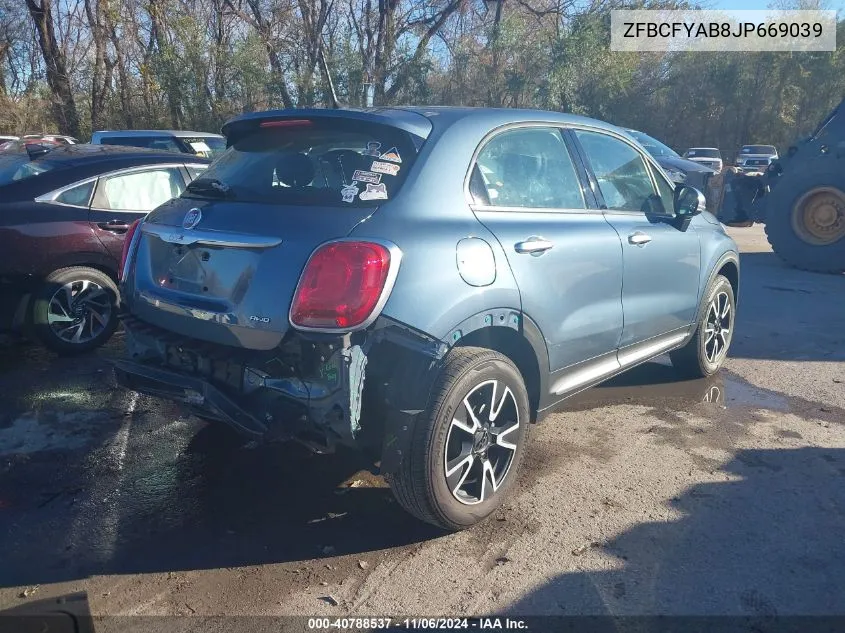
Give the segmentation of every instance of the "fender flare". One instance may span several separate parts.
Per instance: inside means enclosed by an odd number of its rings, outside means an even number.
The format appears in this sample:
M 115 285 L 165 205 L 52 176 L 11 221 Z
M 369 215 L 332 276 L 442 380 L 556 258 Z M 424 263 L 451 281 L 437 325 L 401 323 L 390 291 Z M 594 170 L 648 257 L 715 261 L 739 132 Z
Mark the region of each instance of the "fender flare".
M 404 373 L 402 383 L 410 382 L 404 377 L 417 377 L 416 384 L 422 384 L 424 393 L 409 394 L 400 389 L 392 394 L 386 413 L 386 425 L 384 439 L 381 449 L 380 471 L 386 475 L 395 472 L 408 450 L 412 432 L 418 417 L 428 405 L 431 388 L 441 367 L 443 357 L 463 338 L 473 332 L 492 327 L 505 327 L 513 330 L 524 338 L 534 352 L 539 372 L 539 395 L 538 412 L 548 406 L 549 359 L 545 339 L 536 323 L 516 308 L 499 308 L 478 313 L 466 318 L 454 327 L 445 341 L 433 341 L 429 353 L 419 353 L 414 363 L 404 363 L 397 371 Z
M 740 262 L 738 252 L 731 250 L 725 252 L 717 259 L 715 264 L 711 268 L 705 284 L 701 287 L 699 300 L 699 304 L 696 310 L 695 319 L 691 325 L 690 330 L 679 347 L 685 345 L 694 335 L 697 329 L 697 325 L 705 308 L 703 303 L 706 292 L 719 272 L 726 263 L 731 262 L 740 270 Z M 735 294 L 735 305 L 739 306 L 739 283 L 737 283 L 737 288 Z
M 75 266 L 88 267 L 94 268 L 102 271 L 116 280 L 118 276 L 118 262 L 108 254 L 89 251 L 68 253 L 63 255 L 49 260 L 49 265 L 43 271 L 42 278 L 59 269 Z
M 465 319 L 451 330 L 446 342 L 451 350 L 462 338 L 474 332 L 487 328 L 505 327 L 514 330 L 527 341 L 534 353 L 539 373 L 539 395 L 538 410 L 542 410 L 548 403 L 550 362 L 546 340 L 536 322 L 518 308 L 496 308 L 475 314 Z

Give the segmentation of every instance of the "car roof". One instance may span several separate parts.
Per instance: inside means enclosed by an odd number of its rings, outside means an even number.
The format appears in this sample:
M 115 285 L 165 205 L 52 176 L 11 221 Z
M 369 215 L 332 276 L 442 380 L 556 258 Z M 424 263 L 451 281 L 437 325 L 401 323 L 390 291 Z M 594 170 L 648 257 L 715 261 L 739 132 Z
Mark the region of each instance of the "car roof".
M 207 163 L 211 161 L 202 157 L 172 152 L 153 150 L 142 148 L 108 145 L 75 144 L 66 146 L 60 146 L 40 156 L 34 160 L 46 160 L 56 163 L 63 163 L 68 166 L 81 163 L 91 163 L 116 159 L 149 159 L 153 162 L 184 162 L 189 160 L 201 163 Z
M 94 135 L 123 136 L 135 137 L 140 136 L 170 136 L 179 138 L 192 137 L 196 137 L 211 138 L 215 137 L 222 138 L 222 135 L 216 133 L 181 130 L 102 130 L 94 132 Z
M 693 150 L 708 150 L 719 151 L 718 148 L 714 147 L 693 146 L 693 147 L 688 148 L 687 152 L 688 151 Z
M 225 123 L 221 132 L 228 137 L 239 132 L 248 122 L 270 119 L 320 117 L 329 118 L 349 118 L 391 125 L 426 139 L 432 132 L 439 132 L 459 121 L 468 121 L 493 128 L 503 125 L 528 121 L 556 123 L 561 125 L 580 124 L 616 131 L 621 129 L 613 125 L 585 117 L 558 112 L 530 109 L 490 108 L 480 108 L 449 106 L 404 106 L 396 107 L 320 109 L 287 109 L 248 113 L 237 117 Z

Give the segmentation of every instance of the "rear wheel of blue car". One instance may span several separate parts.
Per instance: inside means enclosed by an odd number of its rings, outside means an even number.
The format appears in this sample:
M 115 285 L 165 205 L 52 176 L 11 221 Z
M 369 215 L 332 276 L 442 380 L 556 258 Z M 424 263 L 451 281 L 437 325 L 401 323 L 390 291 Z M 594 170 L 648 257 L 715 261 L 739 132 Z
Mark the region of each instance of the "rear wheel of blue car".
M 685 346 L 669 353 L 674 368 L 685 377 L 696 378 L 710 376 L 720 369 L 725 362 L 732 339 L 734 330 L 736 301 L 733 289 L 728 279 L 722 275 L 716 275 L 704 294 L 703 301 L 700 307 L 695 333 Z
M 408 512 L 425 521 L 448 530 L 465 529 L 484 519 L 500 505 L 514 482 L 527 440 L 530 415 L 528 395 L 520 372 L 508 358 L 492 350 L 472 347 L 454 348 L 446 358 L 433 390 L 430 408 L 420 415 L 413 433 L 409 454 L 405 455 L 400 467 L 390 478 L 391 487 L 397 500 Z

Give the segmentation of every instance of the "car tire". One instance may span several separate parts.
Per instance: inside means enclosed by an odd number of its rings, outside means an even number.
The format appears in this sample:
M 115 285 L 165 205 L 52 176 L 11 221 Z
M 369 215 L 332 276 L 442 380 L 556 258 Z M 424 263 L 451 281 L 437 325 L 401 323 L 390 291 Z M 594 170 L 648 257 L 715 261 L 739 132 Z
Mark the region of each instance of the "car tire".
M 823 172 L 796 175 L 792 181 L 783 182 L 774 190 L 766 218 L 765 232 L 773 251 L 786 263 L 797 268 L 809 271 L 836 274 L 845 272 L 845 193 L 842 188 L 842 176 L 837 172 Z
M 693 378 L 707 377 L 718 371 L 725 361 L 734 332 L 736 303 L 734 292 L 729 280 L 724 275 L 716 275 L 708 287 L 698 311 L 695 331 L 691 339 L 682 347 L 669 353 L 673 365 L 677 372 L 686 377 Z
M 106 343 L 117 328 L 118 320 L 119 291 L 114 281 L 102 271 L 87 267 L 75 266 L 57 270 L 50 274 L 34 294 L 31 319 L 34 334 L 48 348 L 61 355 L 73 355 L 90 351 Z
M 396 472 L 387 477 L 395 498 L 404 509 L 421 520 L 450 531 L 465 529 L 481 521 L 499 507 L 514 483 L 528 437 L 530 406 L 524 381 L 518 369 L 509 359 L 495 351 L 474 347 L 458 347 L 449 352 L 433 386 L 428 408 L 420 414 L 412 433 L 410 447 Z

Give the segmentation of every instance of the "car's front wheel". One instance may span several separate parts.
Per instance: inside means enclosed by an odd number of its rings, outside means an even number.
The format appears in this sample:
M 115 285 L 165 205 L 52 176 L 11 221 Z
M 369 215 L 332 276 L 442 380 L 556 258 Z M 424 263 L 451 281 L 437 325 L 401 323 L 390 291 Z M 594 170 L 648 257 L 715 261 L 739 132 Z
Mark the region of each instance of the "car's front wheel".
M 425 521 L 448 530 L 465 529 L 484 519 L 500 505 L 514 483 L 527 440 L 530 415 L 528 395 L 520 372 L 508 358 L 494 351 L 480 348 L 454 348 L 447 356 L 433 390 L 429 408 L 420 415 L 413 433 L 410 450 L 389 480 L 396 499 L 408 512 Z
M 685 346 L 669 353 L 674 368 L 684 376 L 694 378 L 710 376 L 720 369 L 724 363 L 732 340 L 735 322 L 735 314 L 736 302 L 733 289 L 728 279 L 722 275 L 716 275 L 704 294 L 704 299 L 700 307 L 695 333 Z
M 96 269 L 78 266 L 60 269 L 50 274 L 35 294 L 32 312 L 32 323 L 35 334 L 46 347 L 60 354 L 69 355 L 90 351 L 107 342 L 116 329 L 118 322 L 118 287 L 108 275 Z

